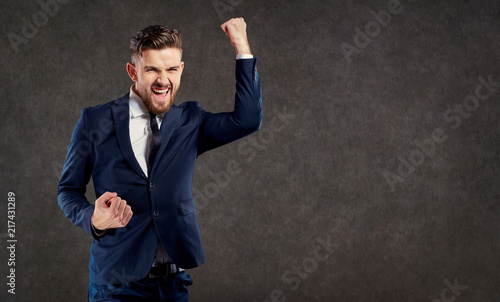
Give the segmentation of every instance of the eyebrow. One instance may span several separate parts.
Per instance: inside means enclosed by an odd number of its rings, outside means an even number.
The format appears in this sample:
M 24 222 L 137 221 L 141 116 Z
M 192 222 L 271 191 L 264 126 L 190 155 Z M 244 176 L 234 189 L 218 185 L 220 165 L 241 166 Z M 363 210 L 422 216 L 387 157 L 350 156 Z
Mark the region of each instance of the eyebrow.
M 148 65 L 144 66 L 144 69 L 152 69 L 159 70 L 160 68 L 153 66 L 146 66 Z M 174 69 L 179 69 L 180 67 L 180 65 L 174 65 L 176 66 L 172 66 L 168 68 L 167 69 L 167 70 Z

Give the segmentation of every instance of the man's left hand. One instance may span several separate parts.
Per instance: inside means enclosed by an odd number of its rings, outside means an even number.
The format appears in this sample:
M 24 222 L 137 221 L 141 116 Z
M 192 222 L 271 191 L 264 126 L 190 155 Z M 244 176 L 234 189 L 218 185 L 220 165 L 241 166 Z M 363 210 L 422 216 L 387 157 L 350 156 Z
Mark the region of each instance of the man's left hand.
M 250 48 L 247 37 L 246 28 L 246 24 L 243 18 L 233 18 L 221 25 L 222 30 L 226 33 L 226 35 L 230 38 L 232 46 L 235 48 L 236 54 L 251 54 Z

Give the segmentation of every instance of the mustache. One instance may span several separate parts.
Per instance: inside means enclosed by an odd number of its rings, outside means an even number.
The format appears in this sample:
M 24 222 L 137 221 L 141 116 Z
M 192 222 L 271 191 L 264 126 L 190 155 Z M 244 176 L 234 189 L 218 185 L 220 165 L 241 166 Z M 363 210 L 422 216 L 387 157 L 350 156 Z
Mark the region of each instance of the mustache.
M 156 81 L 154 82 L 153 82 L 151 86 L 152 88 L 167 89 L 173 88 L 174 84 L 169 81 L 159 81 L 161 82 Z

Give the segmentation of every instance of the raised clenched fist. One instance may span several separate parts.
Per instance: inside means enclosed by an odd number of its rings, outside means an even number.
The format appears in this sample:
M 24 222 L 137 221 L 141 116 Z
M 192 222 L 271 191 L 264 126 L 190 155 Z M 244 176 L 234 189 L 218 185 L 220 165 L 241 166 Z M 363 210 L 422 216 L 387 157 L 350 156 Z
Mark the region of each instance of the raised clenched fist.
M 232 46 L 235 48 L 236 54 L 251 54 L 250 48 L 247 37 L 246 28 L 246 24 L 243 18 L 233 18 L 222 24 L 221 27 L 228 37 L 230 38 Z

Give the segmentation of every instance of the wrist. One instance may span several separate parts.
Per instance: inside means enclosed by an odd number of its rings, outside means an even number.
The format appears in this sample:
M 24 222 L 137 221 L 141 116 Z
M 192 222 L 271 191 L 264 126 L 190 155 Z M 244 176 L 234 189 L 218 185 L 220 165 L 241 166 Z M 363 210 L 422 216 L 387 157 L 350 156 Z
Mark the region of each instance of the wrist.
M 92 232 L 98 237 L 103 237 L 105 235 L 106 231 L 107 230 L 102 230 L 98 228 L 94 225 L 94 214 L 92 214 L 91 219 L 91 224 Z
M 94 216 L 94 212 L 91 217 L 91 225 L 93 229 L 96 233 L 105 232 L 105 229 L 101 229 L 98 225 L 98 224 L 95 220 Z
M 233 46 L 235 50 L 237 55 L 242 54 L 247 54 L 251 55 L 250 45 L 249 47 L 248 43 L 238 43 L 240 44 L 235 43 Z

